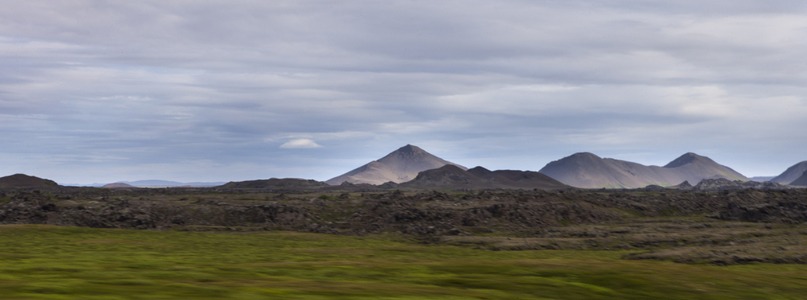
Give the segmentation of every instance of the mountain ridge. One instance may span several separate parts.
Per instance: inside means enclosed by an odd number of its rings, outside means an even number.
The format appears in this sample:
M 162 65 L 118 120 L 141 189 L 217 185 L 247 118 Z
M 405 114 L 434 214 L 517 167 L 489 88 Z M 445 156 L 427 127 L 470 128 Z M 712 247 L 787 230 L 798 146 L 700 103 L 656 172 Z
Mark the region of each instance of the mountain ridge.
M 691 184 L 696 184 L 704 179 L 717 178 L 746 181 L 749 179 L 728 167 L 717 163 L 708 157 L 689 152 L 675 159 L 663 167 L 655 166 L 648 166 L 633 162 L 609 158 L 602 158 L 589 152 L 580 152 L 549 163 L 543 168 L 538 171 L 559 181 L 572 186 L 583 188 L 642 188 L 650 185 L 673 186 L 687 181 Z

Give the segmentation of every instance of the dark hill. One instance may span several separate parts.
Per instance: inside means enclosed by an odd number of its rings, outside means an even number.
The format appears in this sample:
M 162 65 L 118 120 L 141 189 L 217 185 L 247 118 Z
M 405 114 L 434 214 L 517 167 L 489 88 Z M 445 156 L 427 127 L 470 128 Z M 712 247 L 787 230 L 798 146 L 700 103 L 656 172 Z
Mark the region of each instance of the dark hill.
M 0 188 L 37 188 L 58 187 L 59 185 L 55 182 L 51 180 L 45 179 L 40 178 L 23 174 L 16 174 L 0 178 Z
M 478 190 L 483 189 L 561 189 L 569 187 L 545 175 L 535 172 L 525 171 L 503 170 L 491 171 L 482 167 L 476 167 L 466 171 L 458 167 L 451 165 L 447 165 L 440 168 L 424 171 L 418 174 L 416 178 L 411 181 L 399 185 L 403 188 L 426 189 Z
M 777 176 L 769 181 L 782 184 L 791 184 L 800 177 L 807 171 L 807 161 L 803 161 L 790 167 L 781 174 Z
M 566 188 L 568 186 L 546 175 L 537 172 L 529 171 L 507 170 L 498 170 L 493 172 L 494 178 L 499 182 L 503 183 L 507 186 L 517 188 L 524 188 L 553 189 Z
M 454 165 L 446 165 L 442 167 L 421 172 L 411 181 L 399 185 L 402 187 L 435 188 L 439 187 L 450 188 L 468 188 L 474 186 L 479 186 L 483 183 L 478 177 Z
M 691 152 L 688 152 L 681 156 L 664 166 L 664 168 L 675 168 L 684 166 L 689 164 L 698 163 L 706 163 L 711 164 L 715 162 L 710 159 Z

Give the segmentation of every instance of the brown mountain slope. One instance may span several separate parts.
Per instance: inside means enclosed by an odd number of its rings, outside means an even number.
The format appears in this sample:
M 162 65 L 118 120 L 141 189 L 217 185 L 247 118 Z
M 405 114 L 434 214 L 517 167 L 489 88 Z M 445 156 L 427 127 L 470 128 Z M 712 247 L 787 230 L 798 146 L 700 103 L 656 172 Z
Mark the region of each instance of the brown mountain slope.
M 632 162 L 608 158 L 602 158 L 590 153 L 578 153 L 548 164 L 538 172 L 540 172 L 568 185 L 583 188 L 641 188 L 650 185 L 673 186 L 686 181 L 692 184 L 696 184 L 704 179 L 713 178 L 725 178 L 731 180 L 748 181 L 746 177 L 728 167 L 718 164 L 709 158 L 692 153 L 686 153 L 663 167 L 655 166 L 647 166 Z
M 464 170 L 466 168 L 457 164 L 439 158 L 414 145 L 407 145 L 390 153 L 379 160 L 373 161 L 349 172 L 326 181 L 329 185 L 338 185 L 346 182 L 358 184 L 363 183 L 378 185 L 388 182 L 402 183 L 413 179 L 422 171 L 438 168 L 447 165 L 454 165 Z
M 770 180 L 770 181 L 782 184 L 790 184 L 802 176 L 804 172 L 807 172 L 807 161 L 803 161 L 790 167 L 781 174 L 777 176 Z
M 0 188 L 38 188 L 55 187 L 59 186 L 55 181 L 49 180 L 23 174 L 16 174 L 0 178 Z
M 807 171 L 805 171 L 801 176 L 792 182 L 791 181 L 790 185 L 795 186 L 807 186 Z

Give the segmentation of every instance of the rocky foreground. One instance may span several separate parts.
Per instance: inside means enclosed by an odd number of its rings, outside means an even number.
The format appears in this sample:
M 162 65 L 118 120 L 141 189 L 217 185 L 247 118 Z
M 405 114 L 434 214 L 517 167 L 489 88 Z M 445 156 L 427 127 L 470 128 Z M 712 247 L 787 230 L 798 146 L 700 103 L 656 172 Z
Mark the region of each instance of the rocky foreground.
M 106 228 L 201 230 L 283 230 L 356 235 L 390 233 L 412 236 L 426 242 L 456 243 L 496 249 L 642 249 L 650 252 L 634 255 L 630 258 L 670 259 L 685 262 L 729 263 L 763 261 L 786 263 L 807 263 L 807 197 L 807 189 L 762 190 L 748 189 L 713 191 L 679 190 L 624 190 L 490 191 L 459 192 L 411 191 L 284 193 L 265 191 L 210 189 L 121 189 L 65 188 L 49 189 L 21 189 L 0 191 L 0 224 L 47 224 Z

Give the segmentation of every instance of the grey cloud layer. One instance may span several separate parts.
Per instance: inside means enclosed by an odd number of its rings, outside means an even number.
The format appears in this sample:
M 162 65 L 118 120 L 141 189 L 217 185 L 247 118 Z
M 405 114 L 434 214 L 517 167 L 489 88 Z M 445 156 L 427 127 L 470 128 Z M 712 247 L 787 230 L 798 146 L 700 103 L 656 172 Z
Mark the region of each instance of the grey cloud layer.
M 326 179 L 409 142 L 463 164 L 485 163 L 490 168 L 538 169 L 549 160 L 581 150 L 658 165 L 685 151 L 699 151 L 750 175 L 771 174 L 805 158 L 799 150 L 806 146 L 807 80 L 807 8 L 802 1 L 638 1 L 354 1 L 143 1 L 105 2 L 99 1 L 10 1 L 0 13 L 0 161 L 0 172 L 29 172 L 63 181 L 83 182 L 125 179 L 225 180 L 280 176 Z

